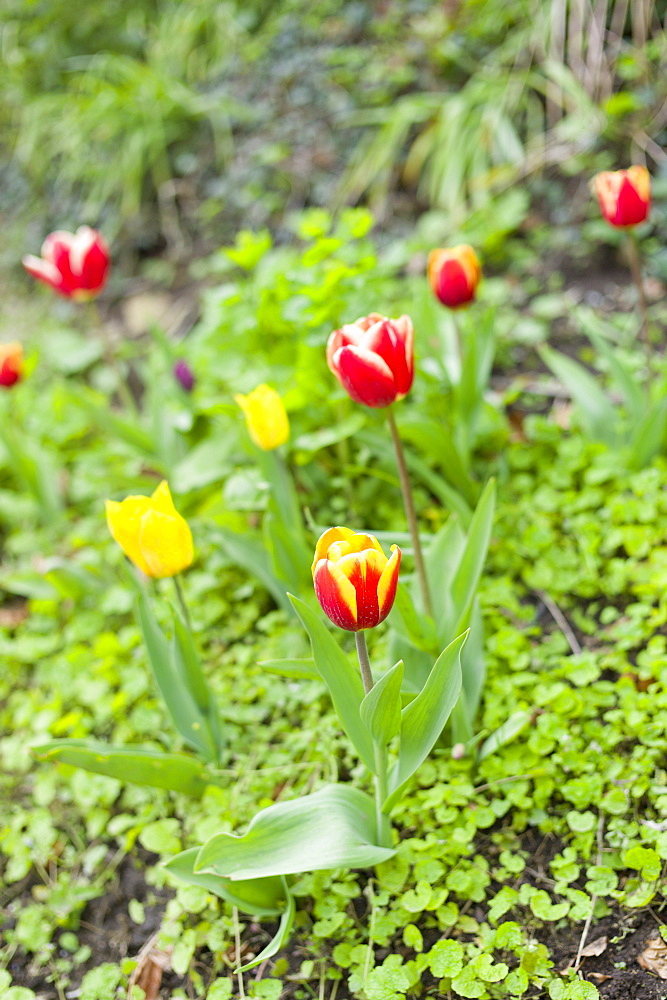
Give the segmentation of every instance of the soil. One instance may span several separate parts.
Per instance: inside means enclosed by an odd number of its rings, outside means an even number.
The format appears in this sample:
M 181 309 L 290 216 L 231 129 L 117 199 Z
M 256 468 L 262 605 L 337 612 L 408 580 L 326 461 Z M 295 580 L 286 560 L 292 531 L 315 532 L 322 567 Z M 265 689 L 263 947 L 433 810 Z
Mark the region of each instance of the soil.
M 605 939 L 607 943 L 600 955 L 583 958 L 580 967 L 581 976 L 597 987 L 603 1000 L 665 1000 L 667 996 L 667 981 L 645 970 L 638 964 L 637 959 L 645 949 L 648 940 L 658 938 L 658 926 L 663 922 L 651 909 L 638 911 L 618 911 L 603 919 L 589 928 L 585 942 L 589 944 Z M 556 969 L 562 971 L 575 963 L 582 934 L 580 927 L 555 931 L 543 941 L 549 946 Z M 667 964 L 663 972 L 667 976 Z

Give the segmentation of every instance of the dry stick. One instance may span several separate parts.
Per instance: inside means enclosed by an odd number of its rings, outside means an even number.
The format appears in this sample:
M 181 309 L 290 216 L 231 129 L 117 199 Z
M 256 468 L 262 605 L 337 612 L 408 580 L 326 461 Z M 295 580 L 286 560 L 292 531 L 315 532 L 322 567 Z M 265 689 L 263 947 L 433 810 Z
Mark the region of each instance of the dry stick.
M 583 929 L 579 944 L 578 950 L 574 965 L 574 972 L 578 971 L 582 958 L 582 954 L 590 927 L 598 897 L 597 894 L 591 894 L 591 906 L 589 914 Z M 596 862 L 599 867 L 602 863 L 603 839 L 603 833 L 605 818 L 603 814 L 600 814 L 599 818 L 597 834 L 597 841 L 598 849 Z
M 648 329 L 648 307 L 642 278 L 640 257 L 637 239 L 636 235 L 633 229 L 629 229 L 627 235 L 627 245 L 629 264 L 633 280 L 637 289 L 640 315 L 641 319 L 640 336 L 646 347 L 650 347 L 650 343 Z
M 554 620 L 564 634 L 573 653 L 577 655 L 582 652 L 582 648 L 577 639 L 569 623 L 556 603 L 550 598 L 548 594 L 540 590 L 535 590 L 535 592 L 552 616 Z
M 394 447 L 405 511 L 412 543 L 415 565 L 425 612 L 432 618 L 432 608 L 420 540 L 414 504 L 409 477 L 403 450 L 395 420 L 390 406 L 387 410 L 387 417 Z
M 235 945 L 237 973 L 239 989 L 239 1000 L 245 1000 L 245 995 L 243 975 L 240 970 L 241 964 L 241 948 L 240 931 L 239 912 L 237 907 L 233 905 L 233 918 L 235 941 Z

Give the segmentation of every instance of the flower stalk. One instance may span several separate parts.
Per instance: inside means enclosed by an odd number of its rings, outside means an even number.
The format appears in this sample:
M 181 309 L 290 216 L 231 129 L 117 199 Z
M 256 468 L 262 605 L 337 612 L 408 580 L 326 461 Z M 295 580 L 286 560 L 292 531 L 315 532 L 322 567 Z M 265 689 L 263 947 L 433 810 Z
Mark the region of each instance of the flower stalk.
M 629 228 L 627 232 L 627 244 L 628 259 L 633 281 L 636 287 L 638 295 L 638 302 L 641 321 L 640 332 L 640 337 L 647 346 L 649 346 L 648 307 L 641 269 L 641 261 L 638 240 L 635 230 Z
M 387 408 L 387 417 L 395 453 L 405 512 L 412 543 L 416 571 L 425 612 L 432 617 L 432 606 L 419 534 L 416 514 L 410 481 L 402 445 L 392 410 Z
M 377 845 L 391 847 L 391 829 L 388 817 L 383 811 L 383 805 L 387 797 L 387 748 L 374 739 L 373 744 L 375 770 L 374 777 L 376 828 Z M 364 631 L 356 631 L 355 636 L 356 649 L 365 693 L 367 696 L 374 685 L 366 640 Z

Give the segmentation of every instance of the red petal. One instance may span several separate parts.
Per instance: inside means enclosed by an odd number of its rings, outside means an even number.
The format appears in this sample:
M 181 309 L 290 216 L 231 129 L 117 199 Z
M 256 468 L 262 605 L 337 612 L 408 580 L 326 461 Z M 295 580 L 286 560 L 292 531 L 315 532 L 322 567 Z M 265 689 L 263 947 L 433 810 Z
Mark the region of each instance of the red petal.
M 650 201 L 645 201 L 639 194 L 634 186 L 628 179 L 624 178 L 620 187 L 616 209 L 613 219 L 608 220 L 617 226 L 625 226 L 636 225 L 646 220 L 650 207 Z
M 475 287 L 470 285 L 465 270 L 459 261 L 451 259 L 443 262 L 435 278 L 434 287 L 435 294 L 444 305 L 450 308 L 456 308 L 466 304 L 474 298 Z
M 333 359 L 334 371 L 343 386 L 354 401 L 370 407 L 379 408 L 387 406 L 394 402 L 398 394 L 392 372 L 386 362 L 378 355 L 362 347 L 349 346 L 339 349 Z
M 410 389 L 413 379 L 412 336 L 412 324 L 398 324 L 392 320 L 387 319 L 377 324 L 368 331 L 360 345 L 378 354 L 387 364 L 393 375 L 397 395 L 405 396 Z
M 378 587 L 382 571 L 378 564 L 385 562 L 384 557 L 377 553 L 375 559 L 372 555 L 372 551 L 362 552 L 357 555 L 345 557 L 345 574 L 355 588 L 357 600 L 357 630 L 375 627 L 381 621 L 378 603 Z
M 322 608 L 331 621 L 339 627 L 349 631 L 358 631 L 361 626 L 357 622 L 357 616 L 356 609 L 351 602 L 353 594 L 348 586 L 349 582 L 340 572 L 336 572 L 335 565 L 326 559 L 320 559 L 313 573 L 314 588 L 318 600 Z

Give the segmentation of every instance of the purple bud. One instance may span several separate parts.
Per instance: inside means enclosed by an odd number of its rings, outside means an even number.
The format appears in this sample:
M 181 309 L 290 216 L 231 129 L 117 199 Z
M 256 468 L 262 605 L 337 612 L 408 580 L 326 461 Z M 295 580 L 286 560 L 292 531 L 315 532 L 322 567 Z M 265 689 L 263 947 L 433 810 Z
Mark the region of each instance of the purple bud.
M 195 380 L 193 373 L 187 362 L 183 359 L 178 359 L 174 365 L 173 374 L 183 389 L 187 392 L 191 392 L 194 388 Z

